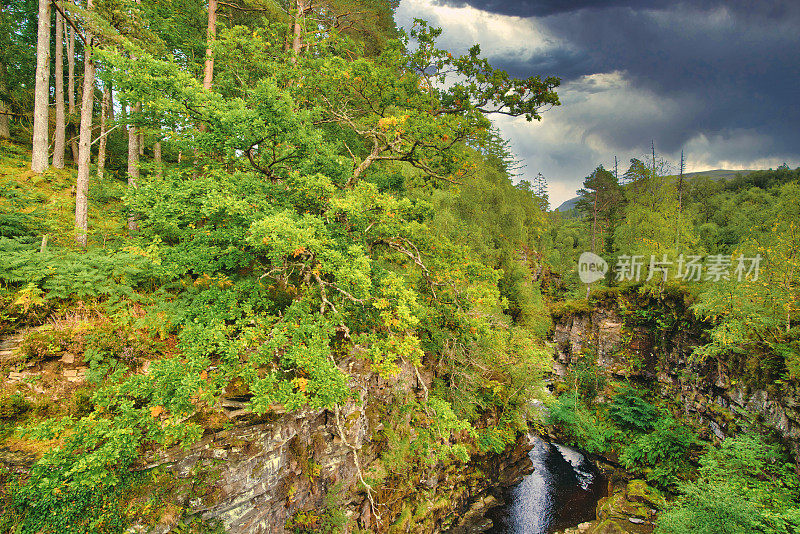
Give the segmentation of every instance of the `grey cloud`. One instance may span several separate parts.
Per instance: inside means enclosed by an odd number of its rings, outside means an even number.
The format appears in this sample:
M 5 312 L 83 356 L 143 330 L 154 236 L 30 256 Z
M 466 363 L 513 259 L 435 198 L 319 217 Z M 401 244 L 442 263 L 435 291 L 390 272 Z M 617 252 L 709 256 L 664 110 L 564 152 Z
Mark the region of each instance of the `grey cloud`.
M 640 156 L 654 139 L 658 151 L 675 160 L 683 149 L 708 165 L 729 164 L 800 162 L 800 46 L 800 0 L 434 0 L 441 4 L 471 7 L 498 14 L 532 18 L 554 45 L 526 55 L 494 55 L 492 62 L 516 76 L 557 75 L 565 81 L 560 91 L 564 105 L 547 113 L 541 125 L 504 128 L 534 176 L 539 170 L 559 182 L 575 185 L 599 163 L 609 165 L 615 152 L 626 166 L 630 157 Z M 620 72 L 627 86 L 618 88 L 595 84 L 593 74 Z M 559 139 L 552 130 L 564 131 L 564 139 Z

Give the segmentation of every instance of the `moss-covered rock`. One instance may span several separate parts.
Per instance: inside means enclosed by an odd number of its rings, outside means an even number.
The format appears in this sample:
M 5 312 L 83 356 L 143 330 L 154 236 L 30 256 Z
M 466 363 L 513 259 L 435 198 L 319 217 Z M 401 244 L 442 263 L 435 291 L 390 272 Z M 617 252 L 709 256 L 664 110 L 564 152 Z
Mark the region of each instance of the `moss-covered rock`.
M 630 501 L 647 505 L 652 508 L 661 509 L 666 505 L 666 501 L 663 495 L 656 489 L 649 486 L 642 480 L 632 480 L 627 485 L 626 492 L 627 500 Z
M 628 534 L 628 531 L 623 528 L 617 520 L 606 519 L 598 523 L 588 530 L 587 534 Z

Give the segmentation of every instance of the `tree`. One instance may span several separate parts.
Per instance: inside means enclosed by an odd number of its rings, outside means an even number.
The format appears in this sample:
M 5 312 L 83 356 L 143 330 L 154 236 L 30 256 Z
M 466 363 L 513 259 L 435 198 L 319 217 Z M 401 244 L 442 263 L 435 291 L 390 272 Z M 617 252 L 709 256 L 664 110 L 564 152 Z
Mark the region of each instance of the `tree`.
M 76 138 L 74 125 L 76 116 L 75 73 L 76 41 L 77 29 L 68 23 L 67 18 L 64 19 L 65 29 L 65 36 L 68 36 L 67 49 L 68 81 L 67 92 L 68 108 L 70 128 L 70 143 L 73 161 L 77 163 L 78 157 L 78 145 Z
M 10 131 L 9 108 L 7 101 L 7 73 L 4 58 L 0 54 L 0 139 L 10 139 L 11 135 Z M 0 4 L 0 27 L 5 27 L 5 19 L 6 15 L 2 4 Z
M 362 57 L 354 62 L 341 57 L 310 58 L 302 63 L 305 82 L 301 88 L 293 88 L 298 99 L 322 102 L 326 120 L 335 123 L 346 132 L 342 138 L 353 161 L 353 170 L 347 184 L 353 187 L 376 162 L 403 161 L 423 171 L 427 176 L 442 181 L 456 181 L 466 171 L 460 156 L 464 143 L 486 141 L 491 126 L 486 116 L 494 114 L 525 116 L 527 120 L 540 120 L 542 110 L 560 104 L 554 90 L 561 83 L 557 78 L 533 76 L 526 79 L 514 79 L 504 71 L 494 69 L 480 54 L 479 46 L 472 47 L 466 56 L 457 57 L 436 47 L 436 40 L 442 31 L 430 28 L 421 20 L 412 32 L 419 46 L 407 54 L 398 46 L 385 50 L 374 62 Z M 445 89 L 435 89 L 438 82 L 444 86 L 446 81 L 454 82 Z
M 37 173 L 43 173 L 49 167 L 49 92 L 50 62 L 50 0 L 39 0 L 36 74 L 34 96 L 34 113 L 31 170 Z
M 77 242 L 83 247 L 87 246 L 88 226 L 88 190 L 90 171 L 94 93 L 95 87 L 95 67 L 91 56 L 92 52 L 93 36 L 87 25 L 84 35 L 86 46 L 84 50 L 84 69 L 80 127 L 76 196 L 75 222 Z M 93 6 L 93 0 L 87 0 L 87 9 L 90 14 Z
M 135 190 L 138 186 L 138 181 L 140 177 L 139 158 L 139 143 L 140 141 L 139 128 L 134 122 L 131 122 L 128 129 L 128 154 L 127 165 L 128 187 Z M 130 213 L 128 217 L 128 228 L 130 232 L 134 232 L 138 230 L 135 214 Z M 141 104 L 137 103 L 135 107 L 131 107 L 127 117 L 131 119 L 133 115 L 137 115 L 133 120 L 138 120 L 138 114 L 141 110 Z M 135 55 L 131 59 L 136 60 Z
M 97 170 L 98 178 L 102 180 L 105 170 L 105 166 L 107 154 L 108 138 L 109 133 L 108 124 L 109 120 L 113 120 L 114 113 L 113 106 L 112 93 L 110 83 L 106 81 L 103 84 L 103 89 L 101 106 L 100 125 L 100 135 L 98 147 L 97 164 Z
M 606 238 L 607 233 L 613 233 L 614 227 L 618 219 L 624 199 L 622 190 L 614 174 L 600 165 L 592 174 L 585 179 L 584 186 L 578 193 L 580 197 L 576 207 L 579 211 L 591 221 L 592 234 L 592 252 L 604 253 L 607 249 Z
M 629 178 L 624 190 L 626 205 L 622 219 L 614 232 L 614 246 L 615 250 L 627 255 L 641 255 L 649 259 L 653 254 L 659 259 L 663 258 L 663 254 L 672 254 L 675 258 L 676 235 L 680 236 L 681 252 L 687 253 L 696 249 L 697 241 L 691 221 L 677 216 L 679 210 L 676 177 L 667 175 L 669 164 L 663 160 L 656 162 L 655 171 L 637 159 L 632 159 L 630 169 L 624 174 Z
M 53 166 L 59 169 L 63 169 L 65 164 L 66 124 L 64 92 L 64 68 L 63 48 L 64 18 L 62 17 L 60 9 L 57 8 L 55 20 L 56 27 L 55 32 L 55 103 L 56 109 L 53 151 Z
M 293 25 L 293 31 L 291 49 L 295 56 L 297 56 L 301 53 L 303 46 L 303 37 L 305 17 L 310 8 L 310 0 L 295 0 L 295 7 Z
M 532 186 L 533 193 L 542 201 L 542 206 L 544 211 L 547 211 L 549 208 L 549 197 L 547 180 L 541 172 L 539 172 L 533 181 Z
M 214 64 L 214 58 L 213 45 L 216 38 L 217 1 L 218 0 L 208 0 L 208 14 L 207 43 L 206 54 L 204 66 L 204 74 L 203 85 L 206 90 L 211 90 L 213 78 Z

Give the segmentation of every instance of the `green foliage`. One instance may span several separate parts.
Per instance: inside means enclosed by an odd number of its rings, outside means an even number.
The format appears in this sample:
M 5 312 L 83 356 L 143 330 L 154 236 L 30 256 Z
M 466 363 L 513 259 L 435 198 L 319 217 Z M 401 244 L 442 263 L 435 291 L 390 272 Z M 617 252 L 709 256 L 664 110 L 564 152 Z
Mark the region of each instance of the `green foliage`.
M 68 434 L 64 434 L 65 422 L 47 422 L 29 431 L 38 439 L 63 438 L 64 445 L 48 450 L 33 467 L 26 479 L 16 478 L 7 485 L 11 496 L 10 513 L 18 521 L 18 532 L 37 533 L 119 532 L 128 525 L 129 520 L 122 506 L 122 498 L 130 486 L 145 476 L 126 471 L 138 454 L 137 448 L 142 430 L 139 426 L 129 426 L 90 416 L 77 421 Z
M 621 427 L 639 432 L 647 432 L 653 429 L 654 424 L 658 420 L 659 414 L 656 407 L 642 399 L 633 388 L 627 387 L 618 392 L 612 399 L 608 407 L 608 413 L 610 418 Z
M 283 50 L 293 21 L 277 3 L 225 14 L 214 43 L 216 82 L 209 91 L 197 79 L 205 51 L 201 2 L 100 3 L 90 23 L 103 42 L 93 50 L 104 84 L 112 84 L 119 103 L 135 110 L 117 123 L 141 127 L 149 142 L 157 138 L 164 147 L 163 170 L 145 163 L 137 186 L 124 193 L 125 213 L 118 211 L 122 186 L 112 178 L 92 188 L 92 208 L 102 208 L 89 249 L 80 252 L 59 241 L 40 251 L 38 233 L 50 228 L 73 232 L 54 212 L 70 214 L 71 200 L 49 210 L 0 210 L 0 270 L 2 314 L 20 324 L 42 323 L 52 310 L 98 309 L 98 317 L 29 334 L 22 349 L 27 359 L 39 362 L 70 350 L 88 364 L 91 388 L 75 396 L 71 416 L 41 421 L 21 431 L 22 439 L 52 444 L 27 476 L 8 485 L 15 525 L 22 532 L 120 532 L 131 519 L 120 498 L 139 481 L 133 473 L 134 464 L 155 449 L 190 444 L 203 436 L 205 416 L 220 416 L 220 396 L 237 396 L 256 415 L 304 409 L 334 409 L 351 398 L 349 369 L 356 367 L 395 381 L 402 371 L 435 373 L 434 387 L 397 403 L 397 428 L 386 428 L 387 459 L 405 474 L 466 462 L 474 451 L 500 451 L 527 428 L 527 411 L 550 357 L 540 344 L 550 324 L 540 289 L 546 221 L 541 200 L 527 188 L 513 186 L 507 157 L 486 115 L 496 112 L 539 120 L 541 108 L 558 104 L 556 77 L 517 79 L 489 65 L 476 46 L 460 58 L 436 47 L 439 32 L 418 21 L 412 38 L 393 39 L 390 2 L 332 1 L 317 11 L 320 32 L 301 32 L 305 42 L 299 54 Z M 342 514 L 309 512 L 293 519 L 289 529 L 341 528 Z M 41 199 L 3 181 L 3 204 L 31 207 Z M 132 214 L 140 227 L 120 244 L 118 227 Z M 69 173 L 42 177 L 54 189 Z M 183 518 L 186 532 L 203 528 L 190 518 Z M 341 27 L 356 6 L 362 17 Z M 109 142 L 123 141 L 118 130 Z
M 582 448 L 591 453 L 598 453 L 608 451 L 618 431 L 606 422 L 596 413 L 583 406 L 574 392 L 563 394 L 547 406 L 548 411 L 547 424 L 554 425 L 564 432 L 571 443 Z
M 21 393 L 17 391 L 8 396 L 3 396 L 0 400 L 0 419 L 7 421 L 13 421 L 32 409 L 32 403 L 25 398 Z
M 787 462 L 783 453 L 778 446 L 765 442 L 759 435 L 745 434 L 724 440 L 719 448 L 712 448 L 700 459 L 701 466 L 698 480 L 680 485 L 682 496 L 659 517 L 657 532 L 665 534 L 698 533 L 782 533 L 795 531 L 800 525 L 798 490 L 800 486 L 793 464 Z
M 137 247 L 128 247 L 121 251 L 95 250 L 84 253 L 67 250 L 50 249 L 40 253 L 38 244 L 25 244 L 15 240 L 0 238 L 0 279 L 9 284 L 32 284 L 43 291 L 46 299 L 116 299 L 134 296 L 134 289 L 152 281 L 153 271 L 153 260 L 147 256 L 147 252 Z
M 644 467 L 648 468 L 647 477 L 648 482 L 666 489 L 675 489 L 678 484 L 691 470 L 689 455 L 692 447 L 697 444 L 697 438 L 689 428 L 668 416 L 660 419 L 655 423 L 652 432 L 642 435 L 625 448 L 620 460 L 627 468 Z

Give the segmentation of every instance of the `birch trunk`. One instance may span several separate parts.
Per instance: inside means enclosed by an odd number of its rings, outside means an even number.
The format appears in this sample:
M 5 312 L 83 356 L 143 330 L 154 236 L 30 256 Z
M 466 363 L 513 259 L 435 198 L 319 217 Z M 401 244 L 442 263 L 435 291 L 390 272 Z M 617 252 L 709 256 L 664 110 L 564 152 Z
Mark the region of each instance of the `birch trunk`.
M 99 179 L 103 180 L 105 166 L 107 147 L 107 138 L 108 132 L 107 123 L 110 117 L 109 110 L 113 109 L 112 99 L 110 85 L 105 82 L 103 89 L 103 94 L 101 107 L 100 124 L 100 137 L 98 149 L 97 164 L 97 174 Z
M 39 0 L 38 19 L 37 54 L 37 62 L 35 78 L 34 101 L 34 118 L 32 142 L 32 151 L 31 170 L 37 173 L 41 173 L 48 169 L 49 110 L 50 45 L 50 0 Z
M 52 162 L 54 168 L 63 169 L 65 165 L 66 119 L 65 114 L 64 89 L 63 44 L 64 20 L 59 10 L 56 10 L 56 19 L 55 40 L 55 105 L 56 110 L 53 155 Z
M 84 69 L 80 127 L 78 166 L 77 181 L 75 223 L 78 243 L 85 248 L 87 244 L 88 222 L 88 189 L 90 170 L 90 164 L 92 129 L 92 117 L 94 90 L 95 70 L 91 57 L 92 34 L 87 30 L 85 36 L 86 48 L 84 54 Z M 93 4 L 92 0 L 87 0 L 87 9 L 91 11 Z

